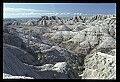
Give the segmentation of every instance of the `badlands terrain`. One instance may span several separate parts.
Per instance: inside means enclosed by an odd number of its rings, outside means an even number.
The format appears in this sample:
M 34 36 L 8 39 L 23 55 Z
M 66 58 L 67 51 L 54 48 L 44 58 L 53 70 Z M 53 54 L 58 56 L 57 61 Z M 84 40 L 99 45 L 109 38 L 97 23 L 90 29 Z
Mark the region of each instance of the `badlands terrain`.
M 41 16 L 40 18 L 18 19 L 4 19 L 3 22 L 3 79 L 116 79 L 116 15 L 96 15 L 92 16 L 74 16 L 70 18 L 64 19 L 61 18 L 56 16 Z

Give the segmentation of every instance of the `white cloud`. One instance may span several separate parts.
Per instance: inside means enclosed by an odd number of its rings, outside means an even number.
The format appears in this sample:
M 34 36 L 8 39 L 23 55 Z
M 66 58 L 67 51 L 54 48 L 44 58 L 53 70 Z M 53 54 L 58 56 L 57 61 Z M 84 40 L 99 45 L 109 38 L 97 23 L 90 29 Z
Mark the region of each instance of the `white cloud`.
M 35 11 L 39 11 L 37 10 L 30 11 L 33 9 L 21 9 L 21 8 L 17 10 L 16 10 L 13 8 L 10 10 L 9 11 L 14 11 L 15 10 L 15 12 L 9 12 L 11 13 L 8 12 L 3 13 L 5 19 L 6 18 L 10 18 L 8 17 L 12 18 L 10 17 L 14 18 L 17 17 L 17 18 L 21 17 L 19 18 L 23 17 L 21 18 L 28 17 L 37 17 L 45 15 L 49 16 L 53 16 L 51 15 L 55 16 L 53 15 L 58 16 L 67 16 L 80 15 L 84 13 L 77 13 L 79 12 L 75 13 L 63 12 L 43 12 L 40 10 L 42 12 L 33 12 Z M 27 10 L 28 11 L 30 12 L 17 12 L 18 10 L 23 11 Z M 6 10 L 7 11 L 8 11 L 8 9 Z
M 3 10 L 5 13 L 8 12 L 53 12 L 55 11 L 42 10 L 32 9 L 20 8 L 14 8 L 4 7 Z
M 59 16 L 66 15 L 80 15 L 83 13 L 73 12 L 75 13 L 65 12 L 59 12 L 44 10 L 31 9 L 23 8 L 14 8 L 8 7 L 4 7 L 3 9 L 4 15 L 5 17 L 5 14 L 9 13 L 9 17 L 10 15 L 12 16 L 16 15 L 14 16 L 35 16 L 39 15 L 37 16 L 46 15 L 61 15 Z
M 43 12 L 45 13 L 34 12 L 30 12 L 28 13 L 10 13 L 7 15 L 17 15 L 22 16 L 20 15 L 25 16 L 29 16 L 42 15 L 81 15 L 83 13 L 58 13 L 60 12 L 51 13 Z M 7 13 L 6 12 L 6 14 L 7 14 Z

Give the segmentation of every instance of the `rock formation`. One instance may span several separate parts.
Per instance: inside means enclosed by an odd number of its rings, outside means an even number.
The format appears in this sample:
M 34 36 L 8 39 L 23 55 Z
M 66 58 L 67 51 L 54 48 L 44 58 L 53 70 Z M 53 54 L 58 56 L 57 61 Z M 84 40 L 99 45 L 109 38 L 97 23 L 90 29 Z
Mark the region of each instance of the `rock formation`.
M 116 79 L 116 16 L 114 15 L 97 15 L 93 16 L 74 16 L 70 18 L 66 19 L 63 19 L 56 16 L 42 16 L 39 18 L 31 19 L 9 20 L 11 19 L 6 20 L 6 18 L 3 23 L 3 69 L 4 67 L 3 73 L 4 79 L 13 79 L 11 78 L 18 79 L 69 79 L 73 79 L 77 78 L 82 79 Z
M 85 69 L 83 73 L 83 75 L 82 79 L 116 79 L 116 56 L 115 52 L 114 55 L 105 54 L 100 52 L 96 52 L 98 53 L 91 54 L 87 56 L 86 56 L 84 64 L 85 64 L 85 68 L 84 66 Z

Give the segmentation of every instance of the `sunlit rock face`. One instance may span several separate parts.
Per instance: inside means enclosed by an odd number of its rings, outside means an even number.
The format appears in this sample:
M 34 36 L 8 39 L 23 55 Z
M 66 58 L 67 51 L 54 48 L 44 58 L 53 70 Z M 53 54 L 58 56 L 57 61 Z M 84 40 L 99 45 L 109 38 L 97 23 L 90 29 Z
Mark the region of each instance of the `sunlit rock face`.
M 87 56 L 86 56 L 84 64 L 85 64 L 85 70 L 83 71 L 83 75 L 82 79 L 116 79 L 116 53 L 115 55 L 114 50 L 113 50 L 109 52 L 113 52 L 112 55 L 99 52 L 92 54 L 91 54 Z
M 72 30 L 68 27 L 64 25 L 62 25 L 58 27 L 58 31 L 69 31 Z
M 42 66 L 33 66 L 31 67 L 37 71 L 40 76 L 41 74 L 44 79 L 72 79 L 79 78 L 79 77 L 76 71 L 75 71 L 65 62 L 61 62 L 57 63 L 55 65 L 51 64 L 46 64 Z
M 55 16 L 47 17 L 49 16 L 42 16 L 42 17 L 35 20 L 31 20 L 31 19 L 25 22 L 21 23 L 21 25 L 32 26 L 40 26 L 45 27 L 57 25 L 62 25 L 63 23 L 61 19 L 59 17 Z M 13 22 L 13 25 L 19 24 L 17 22 Z

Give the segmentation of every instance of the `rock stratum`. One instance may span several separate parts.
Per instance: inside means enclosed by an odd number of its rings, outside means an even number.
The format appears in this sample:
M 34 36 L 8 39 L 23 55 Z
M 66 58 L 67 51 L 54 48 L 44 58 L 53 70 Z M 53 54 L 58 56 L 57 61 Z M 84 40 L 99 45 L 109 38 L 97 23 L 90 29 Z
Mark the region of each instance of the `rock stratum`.
M 47 17 L 49 16 L 43 16 L 39 18 L 31 19 L 4 19 L 3 22 L 3 79 L 116 79 L 116 15 L 96 15 L 94 16 L 76 16 L 69 18 L 65 19 L 55 16 Z

